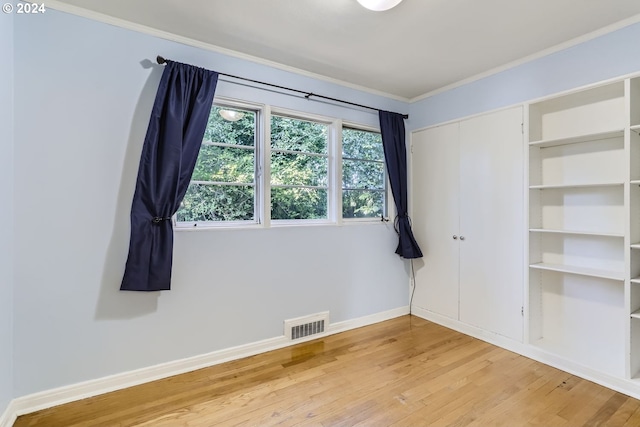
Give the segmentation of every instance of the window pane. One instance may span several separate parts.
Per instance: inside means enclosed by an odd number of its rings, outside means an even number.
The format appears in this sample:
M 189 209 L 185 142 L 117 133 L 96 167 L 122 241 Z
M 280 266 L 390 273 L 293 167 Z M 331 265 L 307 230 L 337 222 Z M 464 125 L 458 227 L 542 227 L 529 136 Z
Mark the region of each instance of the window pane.
M 221 221 L 254 220 L 254 187 L 248 186 L 228 186 L 195 184 L 191 183 L 185 197 L 177 214 L 177 220 L 181 222 L 188 221 Z
M 384 164 L 375 162 L 361 161 L 343 160 L 343 188 L 354 189 L 375 189 L 384 190 L 385 186 Z
M 328 126 L 324 124 L 308 121 L 279 116 L 272 116 L 271 121 L 271 146 L 276 149 L 316 153 L 327 154 L 327 144 Z
M 384 190 L 380 191 L 360 190 L 345 190 L 343 193 L 343 218 L 362 218 L 379 217 L 383 214 L 384 198 Z
M 253 183 L 255 166 L 254 163 L 254 150 L 206 145 L 202 145 L 191 180 L 196 181 L 230 182 L 237 183 Z
M 297 188 L 272 188 L 271 193 L 271 218 L 275 220 L 280 219 L 327 219 L 327 190 L 319 189 Z
M 328 158 L 301 154 L 282 153 L 272 152 L 271 157 L 271 183 L 275 185 L 293 185 L 316 186 L 327 186 L 328 174 Z
M 347 128 L 343 128 L 343 157 L 371 160 L 375 160 L 384 161 L 384 155 L 382 141 L 380 133 L 360 130 Z
M 256 116 L 256 112 L 234 108 L 229 108 L 217 106 L 213 106 L 211 110 L 207 126 L 203 140 L 212 142 L 232 144 L 248 146 L 254 146 L 255 142 Z M 237 121 L 231 121 L 224 118 L 220 113 L 221 111 L 229 117 L 234 119 L 240 117 Z M 234 117 L 230 116 L 227 112 L 231 112 Z
M 255 197 L 256 155 L 255 146 L 256 136 L 257 112 L 244 109 L 223 107 L 214 105 L 211 109 L 205 133 L 188 190 L 176 216 L 178 222 L 210 222 L 251 220 L 255 221 Z M 198 183 L 199 181 L 206 183 L 219 182 L 250 185 L 219 185 Z M 239 147 L 220 146 L 215 144 L 226 144 Z
M 343 218 L 366 218 L 377 217 L 386 214 L 386 185 L 384 156 L 381 136 L 379 133 L 355 129 L 343 128 L 343 174 L 342 180 L 343 196 Z M 345 157 L 356 160 L 344 159 Z

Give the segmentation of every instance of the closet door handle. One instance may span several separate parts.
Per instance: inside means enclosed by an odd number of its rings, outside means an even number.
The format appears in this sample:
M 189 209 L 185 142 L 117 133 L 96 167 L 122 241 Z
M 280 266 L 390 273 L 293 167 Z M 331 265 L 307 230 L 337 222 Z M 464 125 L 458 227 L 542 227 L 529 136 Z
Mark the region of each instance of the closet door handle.
M 460 236 L 460 240 L 462 241 L 466 239 L 465 238 L 464 236 Z
M 457 235 L 453 235 L 453 239 L 456 240 L 458 239 L 458 236 Z

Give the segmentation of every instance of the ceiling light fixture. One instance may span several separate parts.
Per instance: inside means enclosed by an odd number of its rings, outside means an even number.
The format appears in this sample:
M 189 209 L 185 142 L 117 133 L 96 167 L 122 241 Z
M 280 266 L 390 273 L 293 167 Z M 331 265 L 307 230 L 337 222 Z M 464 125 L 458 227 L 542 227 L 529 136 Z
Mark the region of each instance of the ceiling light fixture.
M 392 8 L 398 5 L 402 0 L 357 0 L 362 6 L 368 9 L 375 11 L 384 11 Z
M 238 111 L 222 109 L 218 111 L 220 115 L 224 119 L 228 121 L 235 122 L 241 119 L 244 115 L 244 113 Z

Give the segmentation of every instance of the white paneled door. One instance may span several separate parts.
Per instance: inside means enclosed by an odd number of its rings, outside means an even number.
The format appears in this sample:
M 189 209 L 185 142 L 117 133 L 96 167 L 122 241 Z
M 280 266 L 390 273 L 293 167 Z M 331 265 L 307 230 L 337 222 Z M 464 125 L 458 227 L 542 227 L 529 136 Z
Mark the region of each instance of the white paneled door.
M 524 176 L 523 154 L 524 146 L 522 125 L 523 121 L 522 106 L 477 117 L 460 122 L 460 239 L 460 280 L 460 321 L 519 341 L 523 340 L 523 317 L 522 313 L 524 289 Z
M 416 271 L 416 288 L 413 303 L 416 307 L 519 341 L 523 341 L 524 251 L 524 173 L 523 114 L 521 106 L 441 126 L 412 133 L 412 196 L 414 232 L 425 256 Z
M 457 320 L 458 316 L 459 288 L 458 284 L 459 256 L 459 248 L 457 231 L 459 227 L 459 148 L 458 140 L 459 124 L 455 123 L 417 132 L 412 135 L 412 175 L 414 192 L 413 203 L 413 229 L 416 239 L 421 247 L 424 257 L 416 270 L 416 287 L 413 303 L 419 307 L 438 314 Z

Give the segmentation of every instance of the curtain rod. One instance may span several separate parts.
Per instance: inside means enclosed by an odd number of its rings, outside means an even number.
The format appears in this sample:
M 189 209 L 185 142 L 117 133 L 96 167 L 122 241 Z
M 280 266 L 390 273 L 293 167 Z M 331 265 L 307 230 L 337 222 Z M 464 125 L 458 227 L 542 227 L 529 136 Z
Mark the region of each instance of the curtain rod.
M 262 85 L 264 85 L 280 89 L 294 92 L 304 94 L 306 99 L 313 97 L 336 102 L 371 110 L 380 111 L 380 109 L 339 99 L 316 94 L 300 90 L 287 87 L 264 82 L 247 78 L 219 72 L 216 72 L 220 75 L 250 82 Z M 163 56 L 158 55 L 156 59 L 158 64 L 165 64 L 167 60 Z M 408 114 L 403 114 L 403 119 L 408 119 Z

